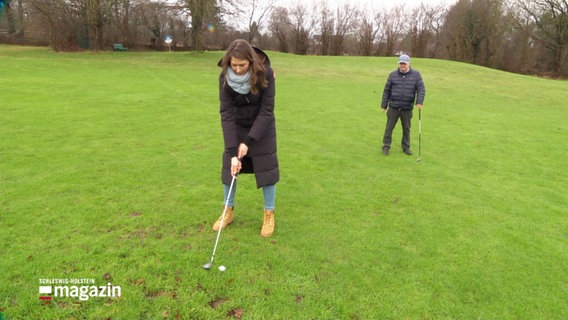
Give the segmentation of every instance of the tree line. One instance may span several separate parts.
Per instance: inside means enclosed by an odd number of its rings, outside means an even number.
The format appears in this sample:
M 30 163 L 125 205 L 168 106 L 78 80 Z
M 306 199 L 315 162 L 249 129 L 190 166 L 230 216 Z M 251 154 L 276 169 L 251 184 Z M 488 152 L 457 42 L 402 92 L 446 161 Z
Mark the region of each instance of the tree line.
M 56 51 L 93 50 L 111 50 L 113 43 L 120 43 L 132 50 L 201 50 L 224 49 L 234 38 L 244 38 L 262 48 L 302 55 L 336 55 L 391 56 L 405 52 L 412 56 L 453 60 L 520 73 L 562 77 L 568 77 L 568 0 L 461 0 L 450 6 L 422 4 L 416 7 L 399 6 L 376 9 L 361 8 L 347 0 L 333 7 L 323 0 L 309 4 L 298 1 L 285 6 L 277 5 L 275 0 L 0 0 L 0 43 L 48 45 Z M 169 35 L 174 41 L 169 45 L 163 41 Z

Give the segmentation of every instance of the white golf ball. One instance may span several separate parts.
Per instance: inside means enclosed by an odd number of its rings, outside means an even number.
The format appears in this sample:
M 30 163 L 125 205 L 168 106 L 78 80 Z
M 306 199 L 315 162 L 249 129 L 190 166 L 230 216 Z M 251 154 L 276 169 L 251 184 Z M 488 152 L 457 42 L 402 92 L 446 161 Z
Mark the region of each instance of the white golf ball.
M 226 267 L 222 265 L 218 267 L 219 271 L 224 272 L 226 269 Z

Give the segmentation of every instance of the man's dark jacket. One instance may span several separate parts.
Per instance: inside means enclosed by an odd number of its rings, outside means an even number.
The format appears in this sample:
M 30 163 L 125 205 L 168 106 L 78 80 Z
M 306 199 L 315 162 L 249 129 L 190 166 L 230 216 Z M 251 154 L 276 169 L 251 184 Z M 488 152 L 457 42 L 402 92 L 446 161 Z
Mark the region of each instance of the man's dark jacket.
M 387 107 L 406 110 L 412 110 L 415 102 L 422 105 L 425 97 L 425 87 L 420 73 L 411 68 L 407 73 L 402 73 L 399 69 L 395 71 L 391 72 L 385 85 L 382 99 L 381 108 L 386 109 Z

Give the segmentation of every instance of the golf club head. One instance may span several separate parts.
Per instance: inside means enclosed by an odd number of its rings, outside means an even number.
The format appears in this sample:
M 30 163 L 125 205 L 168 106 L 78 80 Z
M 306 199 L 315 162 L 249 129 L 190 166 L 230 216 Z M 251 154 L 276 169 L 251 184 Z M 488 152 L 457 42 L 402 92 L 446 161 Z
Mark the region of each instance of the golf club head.
M 212 263 L 210 262 L 205 263 L 202 267 L 204 268 L 204 269 L 209 271 L 212 267 Z
M 417 161 L 415 162 L 420 162 L 421 160 L 421 158 L 419 158 L 415 160 Z

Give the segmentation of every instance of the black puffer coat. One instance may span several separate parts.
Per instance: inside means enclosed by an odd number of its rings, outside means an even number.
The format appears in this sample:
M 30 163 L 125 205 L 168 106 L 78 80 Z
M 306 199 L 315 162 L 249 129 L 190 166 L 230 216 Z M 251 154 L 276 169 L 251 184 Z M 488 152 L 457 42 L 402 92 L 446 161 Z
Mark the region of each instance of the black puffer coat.
M 420 73 L 412 68 L 406 73 L 403 73 L 398 70 L 391 72 L 386 83 L 384 88 L 381 106 L 384 110 L 388 107 L 395 108 L 399 108 L 405 110 L 409 110 L 413 109 L 414 103 L 422 105 L 425 97 L 425 87 Z
M 258 94 L 239 95 L 228 84 L 223 86 L 224 80 L 222 73 L 219 79 L 219 89 L 221 124 L 223 133 L 225 150 L 223 154 L 222 179 L 223 183 L 229 185 L 232 179 L 230 172 L 231 157 L 236 156 L 238 145 L 243 142 L 249 137 L 253 139 L 249 144 L 248 154 L 242 160 L 243 167 L 240 173 L 255 173 L 257 187 L 275 184 L 279 181 L 279 169 L 277 155 L 276 130 L 274 113 L 275 99 L 275 80 L 274 73 L 270 66 L 270 62 L 266 54 L 259 49 L 255 48 L 256 52 L 264 62 L 267 70 L 266 77 L 269 85 L 265 88 L 259 88 Z

